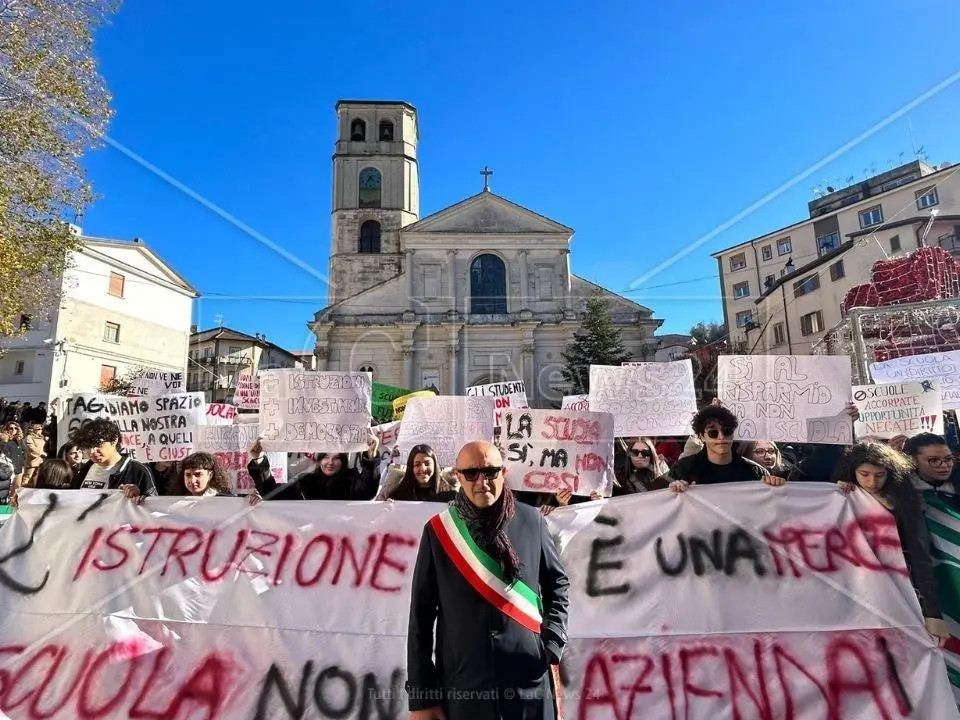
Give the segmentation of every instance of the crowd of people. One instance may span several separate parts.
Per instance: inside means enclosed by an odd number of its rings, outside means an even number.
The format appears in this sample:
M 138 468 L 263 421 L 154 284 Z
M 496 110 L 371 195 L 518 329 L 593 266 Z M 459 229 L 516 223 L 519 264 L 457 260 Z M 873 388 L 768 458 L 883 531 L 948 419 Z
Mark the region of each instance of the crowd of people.
M 960 513 L 960 466 L 945 437 L 928 433 L 890 439 L 860 438 L 851 445 L 779 445 L 770 441 L 734 442 L 739 419 L 728 409 L 716 401 L 693 416 L 689 438 L 616 438 L 612 498 L 661 490 L 677 493 L 696 492 L 696 486 L 740 482 L 760 482 L 773 487 L 796 482 L 834 482 L 844 494 L 858 488 L 873 496 L 895 518 L 908 568 L 930 634 L 941 644 L 950 636 L 943 618 L 931 559 L 932 543 L 925 520 L 923 497 L 933 496 Z M 134 502 L 155 495 L 210 497 L 234 495 L 214 455 L 196 451 L 177 463 L 140 463 L 122 449 L 120 428 L 109 419 L 95 419 L 86 423 L 54 454 L 37 409 L 20 406 L 15 416 L 7 405 L 0 431 L 0 483 L 7 483 L 10 503 L 16 507 L 18 487 L 119 490 Z M 250 450 L 248 470 L 256 489 L 247 496 L 250 505 L 266 501 L 320 500 L 441 503 L 469 514 L 463 498 L 475 500 L 482 484 L 504 485 L 503 459 L 496 445 L 480 446 L 485 456 L 483 467 L 443 467 L 430 444 L 419 444 L 410 451 L 404 463 L 389 464 L 381 471 L 378 441 L 372 432 L 365 453 L 318 453 L 310 470 L 285 483 L 277 483 L 259 440 Z M 518 504 L 543 516 L 562 506 L 602 499 L 599 493 L 576 497 L 569 492 L 535 493 L 493 488 L 489 505 Z M 494 532 L 475 513 L 469 517 L 478 529 L 480 548 L 488 547 L 501 564 L 507 561 L 500 531 Z M 853 422 L 859 415 L 852 402 L 847 408 Z

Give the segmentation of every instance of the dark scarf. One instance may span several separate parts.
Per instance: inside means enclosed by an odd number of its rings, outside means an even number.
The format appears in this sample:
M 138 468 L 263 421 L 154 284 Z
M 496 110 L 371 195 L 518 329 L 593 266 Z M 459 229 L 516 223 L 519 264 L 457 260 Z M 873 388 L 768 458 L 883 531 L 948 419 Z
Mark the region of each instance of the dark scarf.
M 466 525 L 471 536 L 480 548 L 487 552 L 502 568 L 508 581 L 513 581 L 520 577 L 520 560 L 505 532 L 506 525 L 515 515 L 515 501 L 512 490 L 504 487 L 499 499 L 489 508 L 478 508 L 467 498 L 462 489 L 457 494 L 454 500 L 454 505 Z

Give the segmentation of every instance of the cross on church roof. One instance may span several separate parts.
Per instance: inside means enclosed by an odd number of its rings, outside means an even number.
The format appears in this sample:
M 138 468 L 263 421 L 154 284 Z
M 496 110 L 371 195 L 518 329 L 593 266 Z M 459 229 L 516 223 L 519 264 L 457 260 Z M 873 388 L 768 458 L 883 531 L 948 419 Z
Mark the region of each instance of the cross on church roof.
M 491 170 L 485 165 L 484 169 L 480 173 L 484 178 L 484 191 L 489 191 L 489 177 L 495 172 Z

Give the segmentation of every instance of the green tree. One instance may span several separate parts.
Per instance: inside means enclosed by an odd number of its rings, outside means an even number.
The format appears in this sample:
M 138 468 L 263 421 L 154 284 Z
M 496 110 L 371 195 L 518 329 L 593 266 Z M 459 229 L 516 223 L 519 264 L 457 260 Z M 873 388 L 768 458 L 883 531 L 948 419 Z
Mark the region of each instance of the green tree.
M 615 326 L 610 317 L 607 304 L 599 291 L 587 299 L 585 311 L 580 330 L 575 333 L 568 350 L 562 353 L 565 364 L 562 374 L 565 381 L 571 385 L 570 394 L 587 394 L 589 390 L 589 373 L 590 365 L 607 365 L 618 366 L 631 358 L 623 346 L 620 329 Z
M 696 342 L 698 346 L 703 346 L 711 344 L 725 338 L 727 334 L 724 324 L 713 322 L 703 322 L 701 321 L 691 327 L 690 334 Z
M 137 367 L 128 369 L 122 376 L 116 376 L 106 381 L 101 382 L 99 389 L 100 392 L 105 394 L 126 397 L 136 384 L 143 372 L 143 368 Z
M 116 10 L 120 0 L 0 0 L 0 289 L 0 336 L 21 334 L 21 315 L 36 316 L 48 311 L 58 299 L 59 281 L 70 251 L 79 247 L 80 240 L 63 221 L 77 218 L 92 201 L 92 192 L 80 160 L 85 153 L 99 144 L 111 116 L 110 100 L 93 56 L 93 34 Z

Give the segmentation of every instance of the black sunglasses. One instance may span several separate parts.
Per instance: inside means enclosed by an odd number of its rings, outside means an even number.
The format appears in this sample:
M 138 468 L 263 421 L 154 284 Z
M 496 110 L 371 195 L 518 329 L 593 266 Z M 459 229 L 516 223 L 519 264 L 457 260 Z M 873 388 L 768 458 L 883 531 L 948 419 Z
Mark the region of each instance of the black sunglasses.
M 653 455 L 649 449 L 643 449 L 639 450 L 635 449 L 631 449 L 630 452 L 632 456 L 637 457 L 642 457 L 649 458 Z
M 723 427 L 719 429 L 715 428 L 708 429 L 705 434 L 711 439 L 717 439 L 721 434 L 725 437 L 732 437 L 735 431 L 735 427 Z
M 493 480 L 497 478 L 502 471 L 502 467 L 484 467 L 482 468 L 468 468 L 458 469 L 457 472 L 463 476 L 468 482 L 476 482 L 481 474 L 485 480 Z

